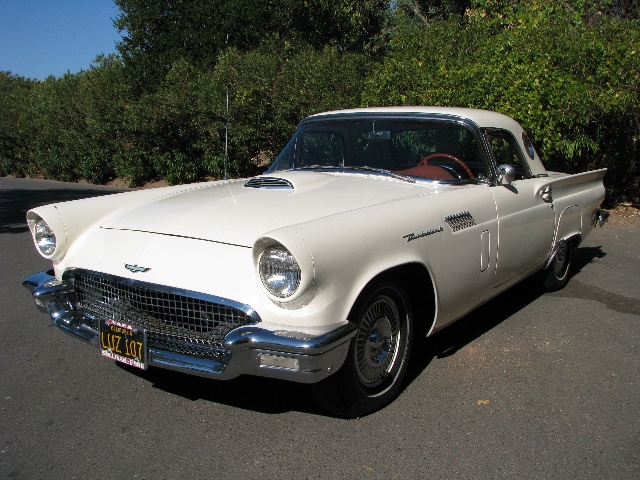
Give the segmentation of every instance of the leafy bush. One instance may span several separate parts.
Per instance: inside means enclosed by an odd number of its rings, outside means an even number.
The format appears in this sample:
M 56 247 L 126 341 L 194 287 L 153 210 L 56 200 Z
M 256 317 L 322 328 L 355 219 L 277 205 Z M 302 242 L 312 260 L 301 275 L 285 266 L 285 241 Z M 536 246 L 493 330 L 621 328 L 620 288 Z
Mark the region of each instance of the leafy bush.
M 215 50 L 217 54 L 206 62 L 189 50 L 181 56 L 179 46 L 167 44 L 170 61 L 162 62 L 162 74 L 148 83 L 154 87 L 141 90 L 120 56 L 99 57 L 89 71 L 36 82 L 3 72 L 0 76 L 0 175 L 36 175 L 65 180 L 86 179 L 100 184 L 116 176 L 126 178 L 134 186 L 161 177 L 174 184 L 228 176 L 251 175 L 277 155 L 301 118 L 320 111 L 369 105 L 425 105 L 462 106 L 497 110 L 518 119 L 531 133 L 549 169 L 574 172 L 607 166 L 606 182 L 611 199 L 637 198 L 640 186 L 640 13 L 632 2 L 541 0 L 448 0 L 440 2 L 400 0 L 386 12 L 387 26 L 382 32 L 379 0 L 342 0 L 340 12 L 333 12 L 332 2 L 322 0 L 318 11 L 304 7 L 316 24 L 328 15 L 337 15 L 341 23 L 322 41 L 322 31 L 308 30 L 309 41 L 279 31 L 260 34 L 259 46 L 248 50 L 246 45 Z M 229 101 L 228 165 L 225 161 L 226 97 Z M 287 3 L 282 11 L 290 13 L 293 3 Z
M 24 146 L 28 141 L 29 135 L 22 129 L 22 124 L 19 120 L 28 107 L 31 90 L 35 82 L 19 77 L 8 72 L 0 72 L 0 99 L 2 99 L 2 106 L 0 110 L 0 175 L 14 175 L 23 176 L 27 174 L 28 166 L 25 156 Z
M 563 2 L 523 2 L 518 4 L 488 0 L 477 3 L 479 8 L 467 12 L 465 21 L 451 20 L 430 23 L 402 20 L 389 44 L 387 55 L 369 80 L 363 99 L 368 104 L 417 104 L 472 107 L 499 111 L 517 119 L 530 131 L 550 169 L 572 172 L 605 167 L 610 169 L 605 181 L 614 197 L 636 196 L 639 188 L 640 80 L 640 30 L 636 21 L 601 17 L 595 25 L 584 22 L 585 10 L 567 7 Z

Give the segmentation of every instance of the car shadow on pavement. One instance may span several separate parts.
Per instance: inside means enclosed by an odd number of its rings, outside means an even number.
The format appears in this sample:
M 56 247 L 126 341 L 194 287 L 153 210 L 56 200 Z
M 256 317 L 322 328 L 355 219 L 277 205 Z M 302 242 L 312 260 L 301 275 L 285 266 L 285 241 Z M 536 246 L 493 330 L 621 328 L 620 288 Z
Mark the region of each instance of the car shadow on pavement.
M 571 270 L 571 275 L 572 277 L 581 272 L 584 267 L 595 261 L 603 259 L 606 255 L 601 246 L 595 247 L 580 247 L 575 250 L 573 262 Z
M 542 272 L 539 272 L 512 287 L 452 324 L 428 338 L 418 338 L 414 339 L 411 364 L 404 383 L 405 388 L 422 373 L 435 358 L 443 358 L 451 356 L 464 347 L 470 344 L 503 322 L 517 312 L 525 308 L 545 293 L 542 284 Z M 587 265 L 596 259 L 602 259 L 607 254 L 599 247 L 576 248 L 571 268 L 569 281 Z
M 145 371 L 119 364 L 118 366 L 149 381 L 156 388 L 193 401 L 203 400 L 242 409 L 269 414 L 281 414 L 293 411 L 332 417 L 317 405 L 309 387 L 302 384 L 258 377 L 243 376 L 227 381 L 219 381 L 156 368 Z M 411 362 L 403 384 L 403 390 L 420 376 L 434 359 L 451 356 L 503 322 L 515 313 L 525 308 L 543 294 L 539 277 L 534 276 L 513 287 L 446 328 L 429 338 L 415 338 Z M 572 276 L 595 258 L 601 258 L 606 254 L 599 247 L 577 249 Z
M 241 409 L 268 414 L 281 414 L 293 411 L 322 415 L 326 414 L 316 404 L 310 389 L 307 385 L 261 377 L 243 376 L 233 379 L 223 381 L 190 375 L 165 369 L 153 368 L 143 371 L 117 362 L 118 367 L 147 380 L 156 388 L 171 394 L 193 401 L 202 400 Z

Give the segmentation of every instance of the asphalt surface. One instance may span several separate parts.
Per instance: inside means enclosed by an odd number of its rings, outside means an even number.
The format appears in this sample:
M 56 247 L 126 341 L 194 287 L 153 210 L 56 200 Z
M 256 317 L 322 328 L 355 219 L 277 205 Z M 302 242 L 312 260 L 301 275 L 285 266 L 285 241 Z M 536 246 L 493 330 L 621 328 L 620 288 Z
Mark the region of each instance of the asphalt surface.
M 558 293 L 539 295 L 531 281 L 518 285 L 430 339 L 418 343 L 414 349 L 409 377 L 400 396 L 384 410 L 358 420 L 333 418 L 319 409 L 306 386 L 248 377 L 222 383 L 157 369 L 140 372 L 102 358 L 96 349 L 54 328 L 46 316 L 38 312 L 21 281 L 25 276 L 50 267 L 35 251 L 23 219 L 27 209 L 38 204 L 112 192 L 110 188 L 0 177 L 0 478 L 30 478 L 269 479 L 273 478 L 440 479 L 513 478 L 640 479 L 640 228 L 610 225 L 593 233 L 576 252 L 575 270 L 568 286 Z

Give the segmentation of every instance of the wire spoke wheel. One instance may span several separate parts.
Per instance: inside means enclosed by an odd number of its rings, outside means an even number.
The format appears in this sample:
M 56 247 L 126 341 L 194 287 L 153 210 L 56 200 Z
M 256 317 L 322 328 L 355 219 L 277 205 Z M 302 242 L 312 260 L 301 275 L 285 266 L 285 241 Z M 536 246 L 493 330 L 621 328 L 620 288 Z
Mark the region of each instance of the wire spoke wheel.
M 352 311 L 352 321 L 357 324 L 357 330 L 344 363 L 337 373 L 312 386 L 317 401 L 326 409 L 341 416 L 350 418 L 362 416 L 373 412 L 385 406 L 398 394 L 407 368 L 413 333 L 412 314 L 402 289 L 393 283 L 384 283 L 382 280 L 365 289 Z
M 375 387 L 384 381 L 396 359 L 400 334 L 400 314 L 394 301 L 389 296 L 380 296 L 371 304 L 364 314 L 356 339 L 354 351 L 357 376 L 365 387 Z

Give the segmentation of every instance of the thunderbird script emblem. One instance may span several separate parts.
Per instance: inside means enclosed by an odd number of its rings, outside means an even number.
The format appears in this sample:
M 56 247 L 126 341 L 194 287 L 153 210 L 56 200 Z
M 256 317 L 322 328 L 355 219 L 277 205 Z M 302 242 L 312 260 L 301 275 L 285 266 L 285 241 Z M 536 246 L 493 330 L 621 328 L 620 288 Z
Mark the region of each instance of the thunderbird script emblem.
M 144 273 L 152 269 L 145 267 L 143 267 L 136 265 L 125 264 L 124 267 L 133 273 Z

